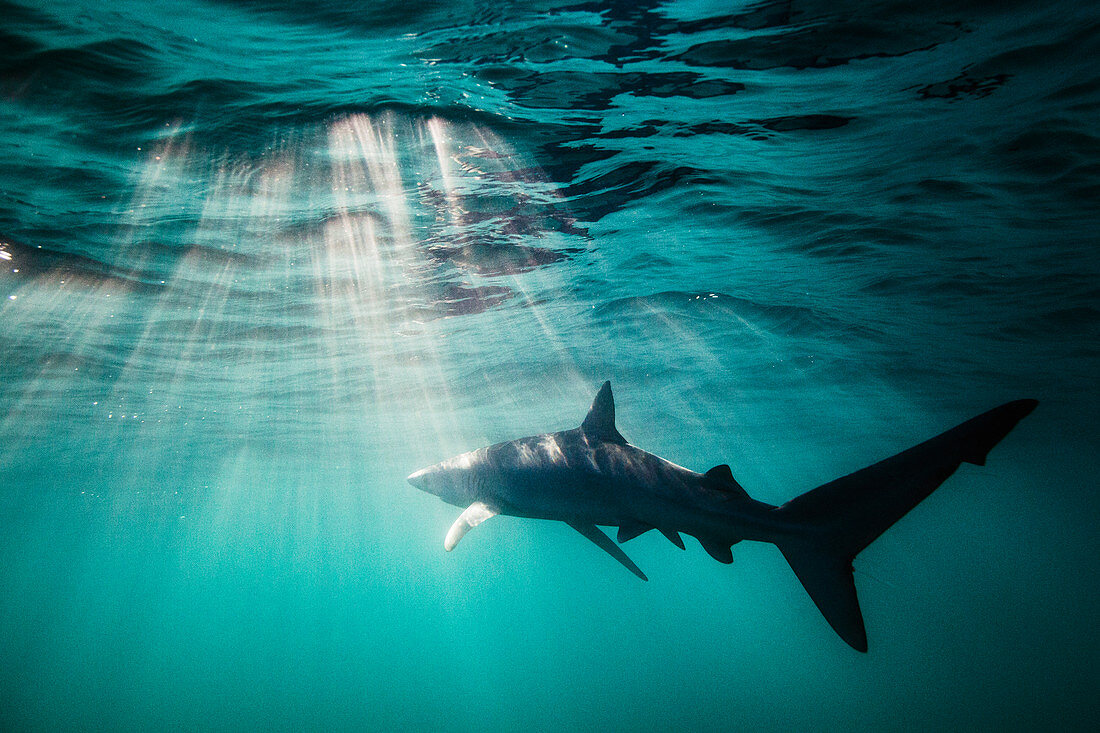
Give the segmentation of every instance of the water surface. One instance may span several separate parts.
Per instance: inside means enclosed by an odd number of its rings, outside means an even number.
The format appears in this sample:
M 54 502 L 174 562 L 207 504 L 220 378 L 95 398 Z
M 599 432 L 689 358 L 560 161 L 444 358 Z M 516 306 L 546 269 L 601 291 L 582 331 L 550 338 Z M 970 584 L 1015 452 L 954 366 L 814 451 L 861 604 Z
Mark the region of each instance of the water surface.
M 372 729 L 823 730 L 1093 728 L 1097 715 L 1097 374 L 1100 363 L 1100 136 L 1100 14 L 1087 3 L 718 2 L 327 2 L 4 3 L 0 75 L 0 617 L 0 721 L 6 729 Z M 647 533 L 625 547 L 652 579 L 644 585 L 563 525 L 497 517 L 447 555 L 441 540 L 458 511 L 404 483 L 411 470 L 490 442 L 577 425 L 602 380 L 614 382 L 620 431 L 633 443 L 700 471 L 724 462 L 755 499 L 776 503 L 891 454 L 1006 400 L 1033 396 L 1043 403 L 979 468 L 967 466 L 855 561 L 871 652 L 859 656 L 833 634 L 773 546 L 741 544 L 731 568 Z

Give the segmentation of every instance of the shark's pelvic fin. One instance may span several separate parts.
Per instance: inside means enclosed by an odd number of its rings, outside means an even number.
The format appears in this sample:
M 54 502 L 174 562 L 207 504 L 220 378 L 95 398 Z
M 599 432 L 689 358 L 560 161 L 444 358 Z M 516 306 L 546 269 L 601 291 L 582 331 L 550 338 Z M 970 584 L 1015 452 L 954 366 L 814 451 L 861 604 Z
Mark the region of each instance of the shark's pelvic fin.
M 582 524 L 566 522 L 585 537 L 609 554 L 642 580 L 647 581 L 647 577 L 643 572 L 623 551 L 615 542 L 601 530 L 593 524 Z
M 626 521 L 620 525 L 617 534 L 617 542 L 624 543 L 652 529 L 652 525 L 639 522 Z
M 453 524 L 447 533 L 444 543 L 445 551 L 451 551 L 469 530 L 486 520 L 498 514 L 499 510 L 493 508 L 478 500 L 470 505 Z
M 606 381 L 602 386 L 597 395 L 588 414 L 580 427 L 585 435 L 592 440 L 615 443 L 626 446 L 627 442 L 615 427 L 615 406 L 610 381 Z
M 620 544 L 628 541 L 654 528 L 654 526 L 640 522 L 627 521 L 619 525 L 616 539 Z M 685 549 L 685 545 L 678 531 L 662 528 L 658 530 L 671 542 L 681 549 Z

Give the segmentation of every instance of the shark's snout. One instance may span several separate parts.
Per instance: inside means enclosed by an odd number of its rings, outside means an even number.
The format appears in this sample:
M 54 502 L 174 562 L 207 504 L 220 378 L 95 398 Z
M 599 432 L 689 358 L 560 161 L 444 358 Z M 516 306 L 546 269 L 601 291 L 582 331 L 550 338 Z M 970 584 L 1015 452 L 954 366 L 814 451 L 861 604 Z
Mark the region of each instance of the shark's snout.
M 471 500 L 468 494 L 473 476 L 468 466 L 452 466 L 453 461 L 449 460 L 419 470 L 409 475 L 406 481 L 419 490 L 437 496 L 447 502 L 467 506 Z
M 407 477 L 407 481 L 413 486 L 419 489 L 424 489 L 425 477 L 429 470 L 430 469 L 421 469 L 414 472 Z

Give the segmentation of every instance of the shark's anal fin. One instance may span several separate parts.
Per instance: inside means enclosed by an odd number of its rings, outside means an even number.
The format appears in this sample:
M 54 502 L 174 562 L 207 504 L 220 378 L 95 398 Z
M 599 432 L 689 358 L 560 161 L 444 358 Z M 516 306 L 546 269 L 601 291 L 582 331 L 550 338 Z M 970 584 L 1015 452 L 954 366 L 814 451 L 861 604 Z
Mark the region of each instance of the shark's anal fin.
M 610 381 L 605 381 L 594 400 L 589 412 L 582 424 L 581 429 L 586 436 L 592 440 L 626 445 L 628 443 L 617 430 L 615 424 L 615 406 Z
M 686 549 L 683 540 L 678 531 L 665 529 L 658 530 L 671 542 L 682 550 Z
M 482 502 L 478 501 L 470 505 L 453 524 L 447 533 L 444 543 L 444 547 L 449 553 L 469 530 L 500 512 Z
M 709 555 L 716 560 L 724 564 L 731 564 L 733 560 L 730 543 L 700 538 L 699 539 L 700 544 Z
M 609 536 L 593 524 L 566 523 L 610 555 L 643 581 L 648 581 L 647 577 L 642 571 Z

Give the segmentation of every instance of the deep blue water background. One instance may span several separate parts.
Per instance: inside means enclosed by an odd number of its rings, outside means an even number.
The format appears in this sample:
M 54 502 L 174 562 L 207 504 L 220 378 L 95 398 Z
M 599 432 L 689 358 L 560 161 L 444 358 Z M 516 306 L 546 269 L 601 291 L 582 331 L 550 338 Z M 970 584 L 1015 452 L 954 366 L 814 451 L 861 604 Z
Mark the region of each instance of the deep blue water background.
M 731 730 L 1094 729 L 1099 714 L 1097 370 L 1100 365 L 1100 11 L 1090 2 L 323 2 L 1 3 L 0 8 L 0 728 L 19 729 Z M 497 517 L 447 555 L 441 540 L 458 511 L 404 483 L 409 471 L 489 442 L 577 425 L 602 380 L 614 381 L 620 429 L 631 442 L 699 471 L 726 461 L 753 497 L 775 503 L 904 448 L 1010 398 L 1037 397 L 1041 407 L 992 453 L 987 468 L 968 466 L 855 560 L 871 651 L 859 656 L 832 633 L 773 546 L 741 544 L 732 568 L 714 563 L 693 541 L 684 554 L 651 532 L 625 546 L 652 579 L 644 585 L 560 524 Z

